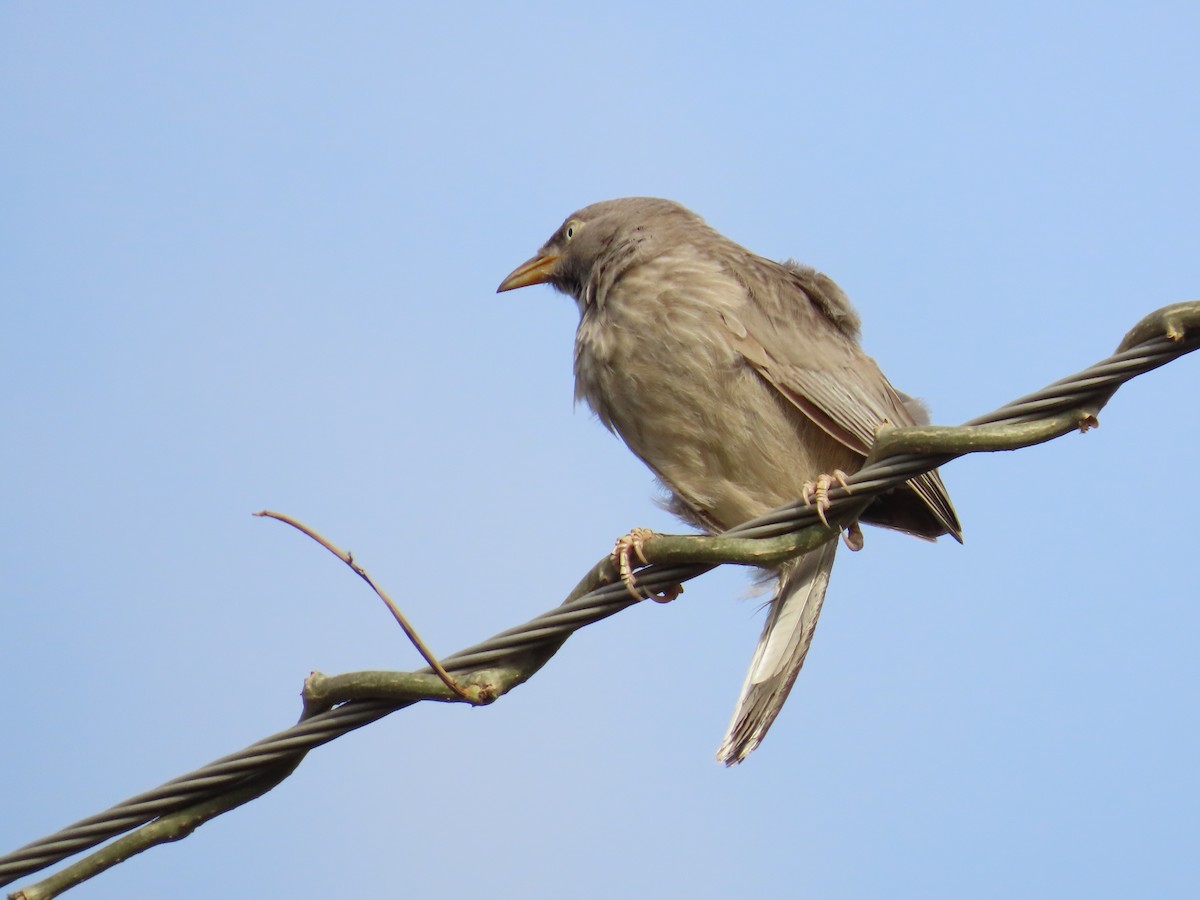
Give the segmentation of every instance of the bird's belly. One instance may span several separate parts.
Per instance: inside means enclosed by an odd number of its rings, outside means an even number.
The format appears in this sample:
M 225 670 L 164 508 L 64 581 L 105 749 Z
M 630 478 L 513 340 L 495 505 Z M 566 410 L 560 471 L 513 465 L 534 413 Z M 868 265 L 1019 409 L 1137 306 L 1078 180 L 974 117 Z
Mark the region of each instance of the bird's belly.
M 800 497 L 805 483 L 836 468 L 852 471 L 861 464 L 861 458 L 823 432 L 777 392 L 726 343 L 704 340 L 702 333 L 649 346 L 633 331 L 612 327 L 612 323 L 592 334 L 581 324 L 576 357 L 577 392 L 675 494 L 681 515 L 701 526 L 728 528 Z

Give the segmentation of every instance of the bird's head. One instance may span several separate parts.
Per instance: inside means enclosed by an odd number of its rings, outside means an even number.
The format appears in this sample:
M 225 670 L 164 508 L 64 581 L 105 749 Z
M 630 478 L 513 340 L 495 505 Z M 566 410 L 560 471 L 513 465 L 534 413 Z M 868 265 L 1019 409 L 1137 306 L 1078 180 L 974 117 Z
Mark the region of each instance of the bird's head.
M 655 198 L 635 197 L 599 202 L 571 214 L 534 256 L 519 266 L 502 281 L 497 290 L 503 292 L 530 285 L 547 283 L 575 298 L 582 308 L 597 299 L 593 294 L 601 292 L 628 267 L 654 255 L 655 239 L 672 225 L 682 222 L 700 223 L 699 217 L 673 201 Z

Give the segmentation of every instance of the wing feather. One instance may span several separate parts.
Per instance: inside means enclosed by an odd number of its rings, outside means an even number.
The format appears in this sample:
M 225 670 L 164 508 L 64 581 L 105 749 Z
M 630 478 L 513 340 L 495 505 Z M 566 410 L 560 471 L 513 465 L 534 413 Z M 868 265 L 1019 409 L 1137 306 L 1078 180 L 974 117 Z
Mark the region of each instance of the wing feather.
M 881 427 L 919 425 L 920 405 L 891 386 L 874 360 L 863 352 L 857 343 L 857 321 L 844 295 L 831 280 L 811 270 L 791 263 L 778 264 L 747 254 L 748 258 L 735 261 L 733 265 L 747 291 L 746 303 L 738 309 L 737 317 L 729 313 L 724 316 L 732 342 L 755 370 L 799 411 L 843 445 L 865 458 Z M 936 471 L 913 478 L 908 484 L 946 532 L 961 540 L 961 528 L 945 487 Z M 816 340 L 797 343 L 793 335 L 804 332 L 816 335 Z

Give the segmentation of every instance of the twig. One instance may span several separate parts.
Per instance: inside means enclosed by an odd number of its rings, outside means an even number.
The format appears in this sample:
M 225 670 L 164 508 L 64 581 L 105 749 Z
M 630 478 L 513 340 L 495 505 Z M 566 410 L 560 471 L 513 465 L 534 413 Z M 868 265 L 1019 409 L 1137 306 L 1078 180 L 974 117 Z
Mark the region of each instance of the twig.
M 240 786 L 163 816 L 128 833 L 96 853 L 87 856 L 41 881 L 10 894 L 10 900 L 49 900 L 141 852 L 161 844 L 181 840 L 207 821 L 259 797 L 271 790 L 289 776 L 306 754 L 300 751 L 292 760 L 280 764 L 258 776 L 249 778 Z
M 477 702 L 468 692 L 463 689 L 445 669 L 390 597 L 380 588 L 363 568 L 354 561 L 352 554 L 348 551 L 343 551 L 323 536 L 297 520 L 284 514 L 267 510 L 263 510 L 251 515 L 275 519 L 289 525 L 298 530 L 325 548 L 342 561 L 367 583 L 388 608 L 410 641 L 435 673 L 454 694 L 468 702 L 473 703 Z

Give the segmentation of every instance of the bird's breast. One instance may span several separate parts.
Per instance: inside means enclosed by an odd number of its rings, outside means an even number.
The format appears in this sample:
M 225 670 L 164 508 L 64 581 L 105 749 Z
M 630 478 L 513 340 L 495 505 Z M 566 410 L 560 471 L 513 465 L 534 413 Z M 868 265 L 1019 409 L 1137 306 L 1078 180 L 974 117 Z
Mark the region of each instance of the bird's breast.
M 576 397 L 585 399 L 604 424 L 616 432 L 674 493 L 692 522 L 727 528 L 798 497 L 804 482 L 831 468 L 851 466 L 841 445 L 835 445 L 773 390 L 734 348 L 727 320 L 734 320 L 745 295 L 741 284 L 714 271 L 698 273 L 675 265 L 664 272 L 643 266 L 608 289 L 603 305 L 588 307 L 580 319 L 575 350 Z

